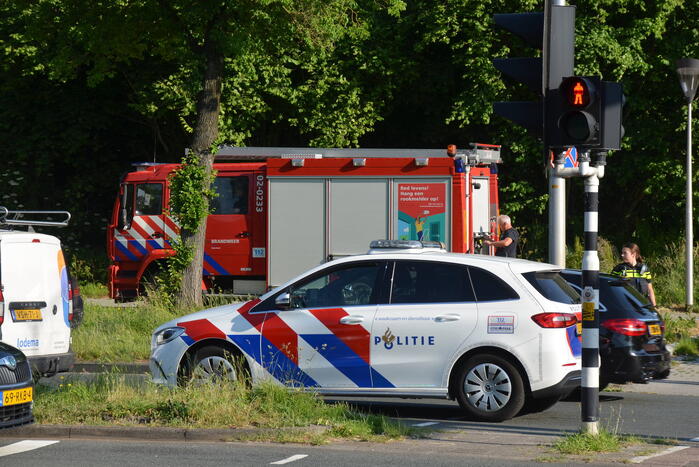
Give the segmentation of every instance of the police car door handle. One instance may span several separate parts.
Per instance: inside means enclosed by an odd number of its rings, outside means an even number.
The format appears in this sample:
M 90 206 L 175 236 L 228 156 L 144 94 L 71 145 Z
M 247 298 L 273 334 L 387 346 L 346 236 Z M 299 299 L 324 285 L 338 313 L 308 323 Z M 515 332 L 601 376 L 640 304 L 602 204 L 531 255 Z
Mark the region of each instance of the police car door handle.
M 439 315 L 435 317 L 435 321 L 437 322 L 441 322 L 454 321 L 460 320 L 460 316 L 455 314 L 448 314 L 444 315 Z
M 364 318 L 360 316 L 347 316 L 343 317 L 339 320 L 341 324 L 349 324 L 347 325 L 359 324 L 363 322 Z

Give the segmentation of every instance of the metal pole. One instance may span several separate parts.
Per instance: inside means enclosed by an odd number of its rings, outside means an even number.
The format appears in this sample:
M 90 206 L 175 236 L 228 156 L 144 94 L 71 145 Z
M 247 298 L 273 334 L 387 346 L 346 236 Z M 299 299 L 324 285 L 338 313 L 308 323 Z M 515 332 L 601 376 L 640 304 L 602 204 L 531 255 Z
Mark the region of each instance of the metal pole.
M 686 225 L 686 304 L 687 309 L 693 306 L 693 236 L 692 179 L 693 174 L 692 169 L 692 100 L 688 100 L 688 107 L 687 136 L 687 156 L 686 165 L 687 169 L 686 180 L 686 217 L 685 221 Z
M 599 316 L 598 312 L 599 304 L 599 269 L 600 265 L 597 251 L 598 229 L 598 192 L 599 184 L 598 171 L 584 178 L 584 250 L 582 265 L 582 328 L 582 356 L 581 409 L 582 425 L 581 429 L 583 433 L 598 434 L 599 411 L 599 369 L 600 365 L 599 352 Z
M 548 262 L 559 266 L 563 268 L 566 266 L 565 247 L 565 237 L 566 233 L 565 218 L 566 213 L 565 196 L 566 181 L 564 178 L 555 176 L 552 168 L 549 172 L 549 227 Z

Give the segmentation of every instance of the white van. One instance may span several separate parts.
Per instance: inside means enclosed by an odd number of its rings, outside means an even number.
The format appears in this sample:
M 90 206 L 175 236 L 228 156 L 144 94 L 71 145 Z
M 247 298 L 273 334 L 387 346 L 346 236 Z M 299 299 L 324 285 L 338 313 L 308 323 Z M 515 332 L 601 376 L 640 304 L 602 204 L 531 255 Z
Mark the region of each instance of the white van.
M 0 206 L 0 340 L 21 350 L 27 355 L 36 376 L 49 375 L 70 369 L 74 362 L 74 355 L 70 347 L 73 316 L 73 288 L 59 239 L 53 236 L 31 232 L 7 230 L 9 226 L 54 225 L 65 225 L 70 216 L 61 224 L 44 223 L 34 224 L 26 220 L 19 221 L 7 217 L 22 217 Z

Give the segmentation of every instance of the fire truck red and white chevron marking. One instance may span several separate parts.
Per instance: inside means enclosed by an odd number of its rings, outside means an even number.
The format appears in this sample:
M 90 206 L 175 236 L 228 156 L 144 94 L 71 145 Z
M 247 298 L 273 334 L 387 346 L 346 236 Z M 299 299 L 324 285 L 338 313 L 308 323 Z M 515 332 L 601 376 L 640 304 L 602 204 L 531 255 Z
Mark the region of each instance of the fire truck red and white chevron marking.
M 115 238 L 118 251 L 124 254 L 131 259 L 135 259 L 147 255 L 151 250 L 169 248 L 168 239 L 175 238 L 179 235 L 179 227 L 177 223 L 168 216 L 160 215 L 143 215 L 134 217 L 132 222 L 128 229 L 121 231 L 115 231 Z

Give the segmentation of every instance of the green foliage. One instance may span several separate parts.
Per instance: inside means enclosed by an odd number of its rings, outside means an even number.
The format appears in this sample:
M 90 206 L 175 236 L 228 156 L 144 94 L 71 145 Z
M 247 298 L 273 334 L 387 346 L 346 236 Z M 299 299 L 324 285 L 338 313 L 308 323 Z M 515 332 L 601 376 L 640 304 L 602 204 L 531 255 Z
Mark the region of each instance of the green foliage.
M 150 337 L 153 330 L 161 324 L 195 310 L 173 310 L 163 303 L 159 306 L 139 302 L 130 306 L 112 307 L 100 306 L 86 301 L 84 305 L 84 317 L 82 325 L 72 331 L 72 347 L 78 359 L 85 361 L 110 362 L 139 361 L 147 360 L 150 355 Z
M 673 354 L 688 357 L 699 357 L 699 338 L 695 337 L 683 337 L 678 341 L 673 350 Z
M 585 433 L 578 433 L 566 436 L 554 444 L 553 448 L 557 451 L 564 454 L 581 454 L 593 452 L 611 452 L 618 451 L 623 447 L 630 444 L 637 444 L 641 441 L 637 437 L 625 435 L 619 435 L 603 429 L 596 435 Z
M 619 256 L 615 247 L 603 237 L 598 237 L 598 246 L 597 251 L 600 264 L 600 272 L 605 273 L 610 273 L 615 265 L 619 263 Z M 566 249 L 566 263 L 567 267 L 578 269 L 582 269 L 582 261 L 584 250 L 584 246 L 578 236 L 574 237 L 572 247 Z
M 685 339 L 691 339 L 692 333 L 695 331 L 697 324 L 694 316 L 688 316 L 686 317 L 664 312 L 661 313 L 665 327 L 665 339 L 671 343 L 677 343 Z
M 492 101 L 535 99 L 523 86 L 505 83 L 490 62 L 495 57 L 536 55 L 511 34 L 493 27 L 493 13 L 540 10 L 544 2 L 528 0 L 369 1 L 365 0 L 273 0 L 260 3 L 135 0 L 128 2 L 73 2 L 62 0 L 0 2 L 0 139 L 9 142 L 0 151 L 7 169 L 0 172 L 0 185 L 10 187 L 1 194 L 4 204 L 35 209 L 67 208 L 74 214 L 72 227 L 61 238 L 68 246 L 101 245 L 119 177 L 134 160 L 178 161 L 198 125 L 197 102 L 206 69 L 201 44 L 208 43 L 223 56 L 221 107 L 218 122 L 221 140 L 231 144 L 281 146 L 443 147 L 448 143 L 486 142 L 503 145 L 503 163 L 500 167 L 501 211 L 512 216 L 517 227 L 526 230 L 522 254 L 532 259 L 547 259 L 547 189 L 541 145 L 521 128 L 492 115 Z M 699 3 L 678 0 L 616 1 L 582 0 L 576 3 L 576 72 L 622 81 L 626 95 L 624 147 L 610 156 L 607 174 L 600 184 L 600 233 L 616 245 L 635 237 L 647 253 L 683 238 L 686 113 L 674 69 L 675 58 L 699 56 L 695 24 Z M 582 232 L 582 186 L 579 180 L 566 181 L 568 241 Z M 674 291 L 661 302 L 682 302 Z M 32 180 L 53 180 L 39 186 Z
M 675 242 L 666 245 L 655 254 L 648 259 L 648 263 L 653 276 L 653 282 L 657 303 L 668 306 L 684 304 L 686 300 L 685 286 L 686 280 L 685 242 Z M 694 270 L 696 271 L 699 266 L 699 245 L 695 245 L 693 257 L 694 261 Z M 696 273 L 693 278 L 695 291 L 699 290 L 699 277 Z
M 209 212 L 209 201 L 215 194 L 211 187 L 215 172 L 209 171 L 201 162 L 199 157 L 192 152 L 183 157 L 181 166 L 169 175 L 168 179 L 170 190 L 169 213 L 178 224 L 181 230 L 192 233 L 197 231 Z M 164 269 L 157 279 L 161 290 L 165 297 L 173 298 L 179 290 L 184 271 L 190 265 L 194 258 L 194 248 L 192 244 L 184 242 L 181 237 L 173 238 L 170 242 L 175 254 L 167 258 Z
M 270 429 L 323 425 L 329 428 L 326 434 L 312 437 L 301 429 L 296 435 L 283 441 L 321 442 L 333 437 L 349 438 L 370 441 L 382 441 L 404 437 L 418 432 L 382 416 L 362 414 L 354 411 L 345 403 L 326 404 L 322 399 L 313 393 L 287 389 L 271 383 L 264 383 L 253 388 L 237 382 L 225 382 L 171 389 L 148 384 L 137 386 L 128 385 L 121 376 L 115 374 L 102 376 L 93 382 L 64 380 L 58 387 L 37 386 L 34 412 L 38 422 L 44 424 L 129 425 L 207 428 L 256 427 Z M 280 440 L 278 431 L 261 431 L 257 440 Z

